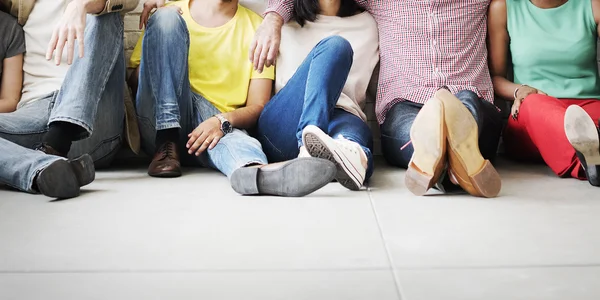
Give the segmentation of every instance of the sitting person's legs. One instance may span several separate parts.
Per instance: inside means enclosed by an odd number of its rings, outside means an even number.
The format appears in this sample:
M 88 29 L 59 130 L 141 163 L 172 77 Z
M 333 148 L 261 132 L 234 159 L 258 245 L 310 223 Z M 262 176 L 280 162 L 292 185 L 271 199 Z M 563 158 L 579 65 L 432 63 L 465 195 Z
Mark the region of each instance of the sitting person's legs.
M 85 56 L 81 58 L 77 57 L 67 73 L 60 90 L 40 99 L 26 104 L 12 113 L 0 114 L 0 137 L 26 148 L 35 148 L 47 154 L 87 160 L 86 154 L 91 154 L 92 159 L 100 166 L 107 166 L 120 146 L 124 112 L 123 103 L 124 80 L 123 37 L 122 18 L 117 12 L 100 16 L 88 16 L 85 34 Z M 8 185 L 17 186 L 12 182 L 3 182 Z M 73 141 L 80 141 L 72 147 Z M 20 189 L 28 191 L 30 189 L 20 187 Z
M 565 117 L 569 105 L 581 106 L 587 114 L 584 118 L 595 124 L 600 117 L 600 101 L 594 100 L 572 100 L 564 99 L 560 100 L 549 96 L 538 94 L 534 94 L 527 97 L 521 105 L 517 119 L 510 118 L 504 133 L 504 137 L 507 153 L 510 157 L 520 159 L 541 156 L 554 173 L 561 177 L 571 177 L 585 180 L 587 176 L 582 167 L 581 160 L 576 154 L 575 150 L 565 134 L 565 123 L 578 123 L 584 120 L 571 120 Z M 584 130 L 580 127 L 579 131 Z
M 383 156 L 390 165 L 402 168 L 407 168 L 414 152 L 413 146 L 410 142 L 410 131 L 415 119 L 423 106 L 424 105 L 408 101 L 402 101 L 397 103 L 387 112 L 385 120 L 381 127 L 381 139 Z
M 124 78 L 125 74 L 123 52 L 123 27 L 121 18 L 118 12 L 101 16 L 88 16 L 85 35 L 85 43 L 86 55 L 82 58 L 77 57 L 68 72 L 59 91 L 26 105 L 14 112 L 0 115 L 0 137 L 14 142 L 29 149 L 39 143 L 43 143 L 43 148 L 52 153 L 62 156 L 77 157 L 87 153 L 91 154 L 95 161 L 100 161 L 104 165 L 108 164 L 107 158 L 114 154 L 119 146 L 123 125 L 124 110 L 123 106 L 124 92 Z M 74 149 L 70 152 L 72 142 L 81 140 Z
M 334 141 L 331 137 L 336 137 L 342 132 L 350 132 L 354 128 L 359 132 L 363 132 L 361 125 L 367 127 L 362 120 L 356 117 L 362 124 L 355 128 L 355 122 L 351 122 L 335 109 L 352 65 L 353 52 L 349 42 L 338 36 L 333 36 L 323 40 L 317 44 L 284 87 L 280 90 L 266 106 L 258 122 L 258 138 L 262 143 L 266 153 L 272 161 L 282 161 L 296 158 L 300 151 L 307 151 L 311 156 L 328 159 L 336 164 L 338 170 L 336 178 L 345 186 L 355 190 L 360 188 L 366 180 L 365 175 L 371 152 L 364 153 L 363 146 L 366 150 L 373 137 L 361 135 L 361 139 L 338 140 Z M 311 145 L 304 145 L 303 134 L 310 127 Z M 344 129 L 344 124 L 353 127 Z M 335 149 L 338 155 L 333 155 Z M 299 155 L 306 156 L 305 152 Z
M 76 159 L 68 161 L 64 158 L 52 155 L 47 155 L 39 151 L 28 149 L 13 143 L 7 140 L 0 138 L 0 163 L 3 167 L 0 170 L 0 185 L 4 184 L 25 192 L 34 193 L 41 193 L 47 196 L 57 198 L 71 198 L 79 195 L 80 191 L 80 187 L 91 183 L 94 179 L 95 175 L 92 161 L 90 156 L 86 155 Z
M 156 12 L 149 20 L 143 39 L 143 44 L 136 104 L 142 138 L 143 149 L 149 154 L 154 154 L 154 158 L 148 169 L 149 176 L 164 177 L 172 177 L 181 176 L 180 149 L 186 149 L 181 145 L 186 141 L 185 136 L 194 129 L 194 119 L 193 96 L 188 77 L 188 66 L 189 36 L 185 22 L 176 12 L 169 9 L 164 9 Z
M 189 36 L 187 26 L 183 18 L 175 10 L 163 9 L 154 14 L 149 21 L 143 42 L 139 84 L 137 96 L 137 109 L 140 120 L 144 149 L 156 153 L 148 171 L 151 176 L 168 177 L 181 175 L 180 164 L 200 165 L 217 169 L 229 178 L 234 189 L 243 194 L 269 194 L 287 196 L 300 196 L 316 190 L 315 185 L 321 184 L 319 168 L 309 169 L 315 166 L 314 161 L 292 161 L 283 165 L 267 165 L 267 160 L 259 142 L 242 130 L 236 129 L 224 135 L 213 148 L 207 148 L 204 152 L 191 150 L 189 154 L 178 149 L 192 148 L 187 143 L 191 132 L 205 122 L 216 120 L 215 115 L 222 114 L 215 106 L 203 97 L 191 90 L 188 71 Z
M 417 171 L 428 176 L 407 176 L 407 184 L 412 191 L 418 194 L 422 194 L 439 180 L 445 180 L 444 166 L 446 155 L 446 138 L 448 141 L 450 162 L 449 167 L 454 170 L 454 181 L 459 183 L 464 189 L 475 195 L 493 196 L 499 188 L 499 180 L 495 171 L 490 173 L 494 180 L 485 180 L 487 186 L 477 186 L 476 177 L 483 170 L 487 170 L 483 160 L 490 160 L 495 158 L 501 127 L 501 115 L 493 105 L 485 103 L 473 92 L 463 91 L 454 96 L 445 91 L 441 90 L 436 95 L 431 103 L 426 104 L 427 109 L 423 110 L 419 104 L 400 102 L 390 109 L 382 126 L 382 142 L 384 154 L 388 162 L 399 167 L 404 167 L 410 164 L 410 160 L 417 158 L 422 166 L 412 166 Z M 460 151 L 459 145 L 467 141 L 475 145 L 468 151 Z M 467 164 L 458 162 L 473 160 L 472 167 L 467 170 Z M 438 186 L 443 190 L 449 188 L 447 179 L 445 184 Z M 461 137 L 458 132 L 470 133 Z

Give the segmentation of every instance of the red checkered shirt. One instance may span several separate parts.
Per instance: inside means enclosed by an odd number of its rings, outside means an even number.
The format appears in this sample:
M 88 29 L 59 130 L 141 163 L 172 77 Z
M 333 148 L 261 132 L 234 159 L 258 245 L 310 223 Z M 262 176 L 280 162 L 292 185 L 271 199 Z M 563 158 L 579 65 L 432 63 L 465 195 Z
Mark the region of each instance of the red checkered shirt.
M 395 104 L 401 101 L 410 101 L 424 104 L 440 87 L 446 87 L 453 93 L 463 90 L 471 90 L 487 101 L 494 103 L 494 93 L 487 62 L 487 50 L 486 41 L 488 0 L 356 0 L 356 2 L 370 12 L 378 23 L 380 44 L 380 72 L 376 106 L 377 119 L 380 123 L 384 122 L 387 111 Z M 276 12 L 288 22 L 291 18 L 293 0 L 269 0 L 267 12 Z

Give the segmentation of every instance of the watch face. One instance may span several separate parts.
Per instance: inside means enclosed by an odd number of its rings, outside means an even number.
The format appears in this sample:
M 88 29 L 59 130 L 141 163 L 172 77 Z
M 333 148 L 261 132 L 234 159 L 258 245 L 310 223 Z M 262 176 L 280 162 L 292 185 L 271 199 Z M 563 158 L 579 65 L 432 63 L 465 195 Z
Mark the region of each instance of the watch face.
M 232 126 L 231 128 L 231 123 L 228 121 L 226 121 L 222 123 L 221 128 L 223 132 L 227 134 L 232 132 L 233 130 Z

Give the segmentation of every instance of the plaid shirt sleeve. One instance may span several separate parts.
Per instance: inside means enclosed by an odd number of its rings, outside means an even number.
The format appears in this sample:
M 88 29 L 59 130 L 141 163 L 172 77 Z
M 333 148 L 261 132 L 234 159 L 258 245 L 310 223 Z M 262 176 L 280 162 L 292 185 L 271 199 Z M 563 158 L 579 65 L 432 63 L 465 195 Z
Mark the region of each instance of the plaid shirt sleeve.
M 266 14 L 273 12 L 279 14 L 283 19 L 286 24 L 292 17 L 293 4 L 293 0 L 268 0 L 268 3 L 267 8 L 264 15 L 266 16 Z

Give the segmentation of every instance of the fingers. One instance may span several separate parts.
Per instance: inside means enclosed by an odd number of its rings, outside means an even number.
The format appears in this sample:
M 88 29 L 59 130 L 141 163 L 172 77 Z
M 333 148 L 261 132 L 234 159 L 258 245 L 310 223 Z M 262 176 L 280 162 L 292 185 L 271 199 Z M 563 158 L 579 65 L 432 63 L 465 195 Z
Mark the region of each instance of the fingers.
M 276 57 L 278 52 L 278 48 L 279 42 L 277 41 L 273 41 L 269 49 L 266 62 L 265 65 L 266 67 L 270 67 L 275 65 Z
M 215 136 L 210 145 L 208 149 L 210 150 L 214 149 L 219 142 L 221 138 L 222 137 L 216 136 Z
M 67 34 L 67 62 L 70 66 L 71 65 L 73 61 L 74 52 L 75 36 L 75 31 L 73 28 L 69 28 Z
M 140 16 L 140 21 L 139 28 L 140 30 L 144 28 L 143 27 L 147 25 L 147 23 L 150 13 L 154 8 L 154 5 L 151 4 L 147 2 L 144 5 L 143 11 L 142 12 Z
M 249 54 L 249 59 L 253 64 L 254 62 L 254 57 L 255 51 L 258 45 L 258 40 L 257 42 L 256 35 L 250 47 Z
M 547 96 L 547 94 L 545 92 L 538 90 L 537 93 L 543 95 Z
M 191 148 L 196 142 L 201 135 L 202 135 L 203 131 L 202 129 L 197 128 L 194 130 L 189 134 L 188 135 L 189 139 L 187 143 L 186 144 L 186 148 L 190 149 L 189 150 L 188 153 L 190 154 L 194 152 L 196 150 Z
M 82 58 L 84 57 L 84 28 L 80 27 L 79 27 L 75 29 L 77 30 L 76 31 L 78 43 L 79 57 Z
M 516 100 L 511 108 L 511 115 L 513 119 L 513 120 L 517 120 L 518 118 L 519 111 L 521 102 L 520 100 Z
M 262 73 L 263 69 L 264 69 L 267 57 L 269 50 L 269 48 L 265 47 L 263 47 L 259 57 L 258 69 L 256 70 L 260 73 Z
M 214 136 L 208 136 L 201 145 L 199 149 L 196 151 L 195 155 L 198 156 L 203 152 L 206 150 L 207 150 L 214 140 Z
M 49 42 L 46 54 L 46 60 L 51 60 L 53 54 L 56 48 L 58 41 L 58 28 L 55 28 L 52 35 L 50 42 Z
M 254 63 L 254 70 L 258 70 L 259 68 L 260 54 L 261 56 L 262 50 L 262 45 L 263 44 L 259 43 L 254 53 L 253 61 Z M 261 66 L 260 66 L 261 68 L 263 67 Z
M 199 148 L 204 145 L 208 136 L 208 134 L 204 133 L 193 143 L 193 144 L 189 149 L 188 153 L 190 154 L 194 154 L 194 152 L 196 152 L 195 155 L 198 156 L 200 151 L 198 151 Z
M 67 38 L 68 32 L 66 28 L 62 28 L 59 30 L 58 41 L 55 51 L 55 63 L 56 65 L 60 65 L 63 52 L 66 43 L 68 38 L 68 36 Z

